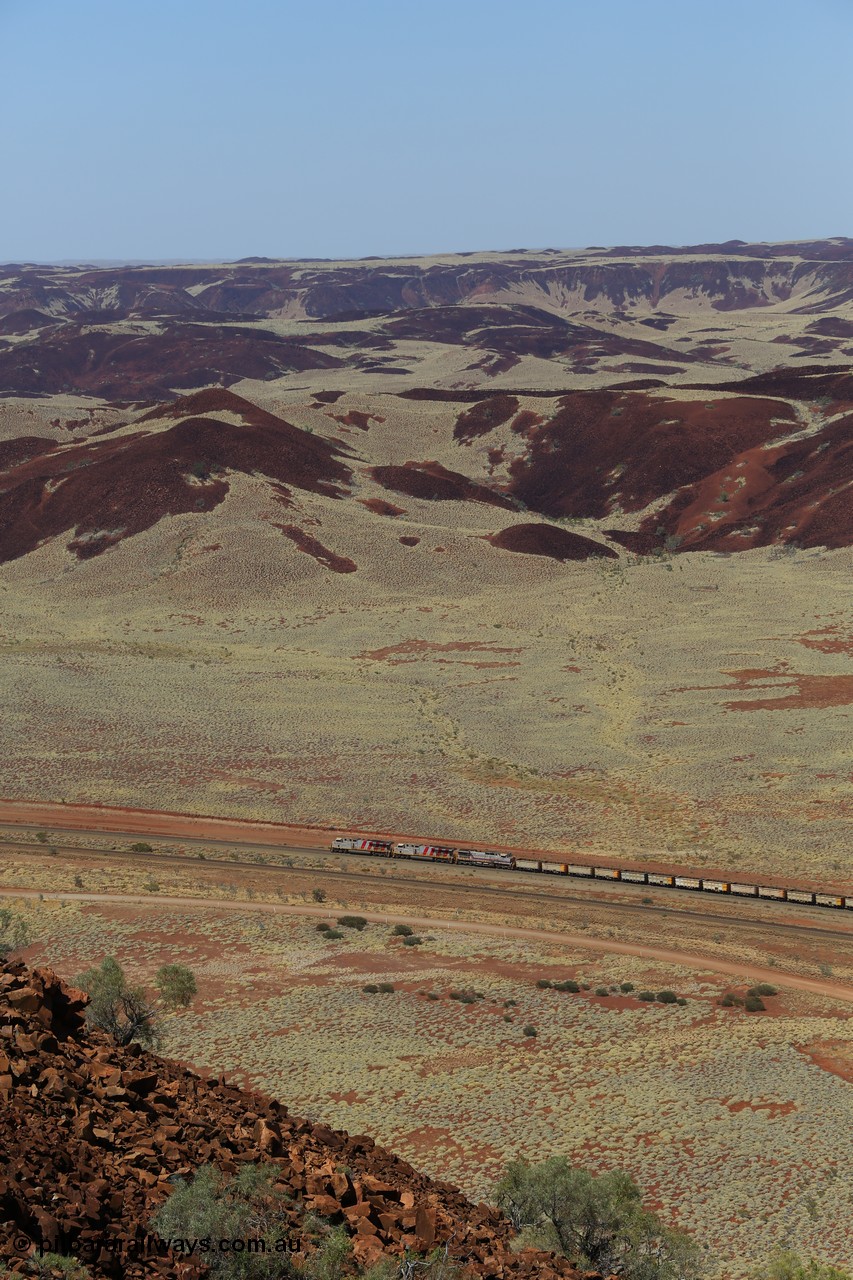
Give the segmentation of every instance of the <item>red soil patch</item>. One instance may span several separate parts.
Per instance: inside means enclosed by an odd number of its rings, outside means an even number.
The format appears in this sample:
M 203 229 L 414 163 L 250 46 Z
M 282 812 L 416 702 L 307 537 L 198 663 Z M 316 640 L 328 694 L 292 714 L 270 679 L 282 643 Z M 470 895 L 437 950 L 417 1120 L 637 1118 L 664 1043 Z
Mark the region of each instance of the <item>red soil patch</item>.
M 851 1055 L 849 1042 L 842 1041 L 838 1042 L 817 1042 L 808 1046 L 793 1046 L 801 1053 L 822 1069 L 843 1079 L 848 1082 L 853 1083 L 853 1059 Z
M 346 426 L 356 427 L 363 431 L 368 431 L 370 426 L 370 422 L 374 421 L 378 423 L 383 423 L 386 419 L 378 415 L 356 410 L 350 410 L 346 415 L 331 415 L 336 421 Z
M 511 395 L 498 395 L 481 401 L 459 415 L 454 430 L 454 439 L 466 443 L 475 438 L 488 433 L 505 422 L 518 411 L 518 399 Z
M 435 461 L 419 463 L 408 461 L 402 466 L 381 466 L 372 468 L 370 472 L 373 479 L 383 487 L 412 497 L 430 500 L 476 501 L 511 510 L 515 509 L 515 504 L 503 494 L 481 485 L 460 473 L 448 470 Z
M 524 652 L 523 647 L 503 647 L 489 644 L 485 642 L 464 641 L 442 643 L 430 642 L 417 639 L 411 639 L 395 645 L 372 651 L 364 651 L 355 656 L 358 658 L 379 661 L 389 661 L 391 665 L 399 665 L 400 661 L 416 661 L 419 657 L 435 652 L 441 653 L 454 652 L 470 652 L 496 654 L 516 654 Z
M 310 555 L 326 568 L 338 573 L 350 573 L 356 571 L 357 567 L 356 563 L 347 557 L 340 556 L 326 548 L 317 540 L 296 525 L 275 525 L 297 545 L 300 550 Z
M 504 550 L 553 558 L 561 561 L 570 560 L 585 560 L 595 556 L 618 559 L 617 552 L 596 541 L 551 525 L 535 523 L 525 523 L 507 528 L 484 539 L 494 546 Z
M 771 1118 L 788 1115 L 798 1109 L 796 1102 L 792 1101 L 783 1102 L 755 1102 L 743 1100 L 734 1102 L 724 1099 L 720 1100 L 734 1115 L 747 1110 L 754 1112 L 766 1111 Z
M 402 536 L 398 539 L 400 543 L 406 546 L 411 547 L 417 546 L 420 542 L 420 538 L 413 536 Z
M 723 703 L 727 710 L 738 711 L 817 709 L 853 704 L 853 674 L 833 675 L 808 675 L 782 670 L 748 669 L 723 672 L 735 683 L 722 686 L 692 686 L 679 691 L 707 690 L 744 691 L 766 691 L 766 681 L 773 680 L 775 688 L 796 690 L 787 696 L 757 698 Z
M 837 634 L 838 628 L 834 626 L 819 630 L 815 630 L 795 639 L 805 647 L 817 650 L 824 653 L 843 653 L 853 656 L 853 636 L 848 635 L 842 638 Z
M 377 514 L 395 517 L 406 513 L 404 509 L 397 506 L 385 500 L 373 498 L 368 500 L 363 499 L 359 500 L 363 506 L 372 512 Z

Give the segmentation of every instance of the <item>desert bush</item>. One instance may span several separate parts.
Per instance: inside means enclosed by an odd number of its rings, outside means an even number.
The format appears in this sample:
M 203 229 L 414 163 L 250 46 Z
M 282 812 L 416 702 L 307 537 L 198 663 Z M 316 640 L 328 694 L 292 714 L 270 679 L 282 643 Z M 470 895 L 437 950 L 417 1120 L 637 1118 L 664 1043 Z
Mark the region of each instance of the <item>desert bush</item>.
M 665 1004 L 676 1004 L 678 999 L 677 993 L 669 989 L 665 989 L 657 993 L 657 1002 Z
M 749 1280 L 853 1280 L 850 1272 L 814 1259 L 806 1263 L 796 1252 L 789 1250 L 778 1250 L 765 1263 L 749 1273 Z
M 325 940 L 341 940 L 345 935 L 339 930 L 328 928 L 324 933 Z
M 600 997 L 609 995 L 609 988 L 605 986 L 600 986 L 595 989 L 595 995 Z
M 403 937 L 403 946 L 420 946 L 423 940 L 418 936 L 413 934 L 410 936 Z
M 591 984 L 587 983 L 582 983 L 581 985 L 581 989 L 585 991 L 589 991 L 591 988 Z
M 312 891 L 312 897 L 315 902 L 322 903 L 326 900 L 326 892 L 321 888 L 314 888 Z
M 372 994 L 377 993 L 379 989 L 377 984 L 369 983 L 362 988 L 363 992 Z
M 623 993 L 627 994 L 634 991 L 634 984 L 630 982 L 624 982 L 620 984 L 620 989 Z
M 523 1030 L 523 1035 L 527 1038 L 533 1038 L 537 1036 L 537 1031 L 535 1027 L 531 1025 L 526 1025 Z
M 129 986 L 122 968 L 113 957 L 106 957 L 99 967 L 89 969 L 74 979 L 74 985 L 86 992 L 91 999 L 86 1011 L 86 1024 L 105 1032 L 120 1045 L 126 1045 L 135 1040 L 147 1046 L 155 1044 L 157 1040 L 156 1011 L 141 987 Z
M 367 920 L 361 916 L 349 915 L 345 915 L 337 918 L 337 923 L 351 929 L 362 931 L 367 925 Z
M 575 980 L 567 980 L 555 983 L 554 984 L 554 989 L 563 992 L 579 993 L 581 989 L 580 985 Z
M 646 990 L 639 992 L 637 997 L 640 1001 L 647 1002 L 653 1002 L 656 1000 L 656 996 L 654 992 Z
M 12 952 L 26 946 L 30 938 L 30 929 L 26 922 L 10 908 L 0 908 L 0 963 Z
M 147 880 L 144 882 L 143 887 L 146 891 L 153 893 L 159 892 L 160 886 L 156 879 L 152 876 L 149 876 Z
M 554 985 L 551 980 L 546 978 L 542 978 L 536 981 L 537 988 L 544 989 L 550 988 Z
M 57 1272 L 67 1280 L 89 1280 L 91 1273 L 83 1264 L 73 1257 L 52 1252 L 47 1252 L 34 1255 L 28 1262 L 29 1273 L 39 1278 L 52 1278 Z M 3 1271 L 0 1276 L 14 1277 L 14 1273 Z
M 455 1000 L 467 1005 L 473 1004 L 482 998 L 479 993 L 470 988 L 460 989 L 451 990 L 449 994 L 451 999 Z
M 767 1008 L 760 996 L 750 994 L 745 998 L 744 1005 L 747 1012 L 754 1012 L 763 1011 Z
M 153 848 L 149 843 L 140 841 L 131 844 L 130 849 L 132 852 L 141 853 L 149 853 L 153 852 Z
M 389 982 L 382 982 L 378 984 L 378 991 L 381 993 L 395 993 L 395 985 Z
M 413 935 L 413 929 L 407 925 L 403 924 L 396 924 L 392 931 L 392 936 L 402 937 L 405 938 Z
M 507 999 L 503 1001 L 504 1008 L 516 1007 L 518 1002 L 514 999 Z
M 760 983 L 748 989 L 747 996 L 768 997 L 774 996 L 778 994 L 778 989 L 770 984 L 766 983 Z
M 81 889 L 84 887 L 84 882 L 82 877 L 79 873 L 75 874 L 73 882 L 76 888 Z
M 577 1267 L 620 1276 L 628 1280 L 694 1280 L 702 1271 L 700 1250 L 685 1234 L 667 1228 L 655 1214 L 643 1208 L 639 1189 L 626 1172 L 613 1170 L 596 1178 L 585 1170 L 572 1167 L 564 1157 L 556 1157 L 532 1166 L 523 1161 L 510 1164 L 495 1191 L 497 1202 L 517 1228 L 523 1229 L 518 1242 L 564 1254 Z
M 426 998 L 431 1001 L 437 1001 L 441 998 L 438 993 L 430 991 L 426 993 Z
M 162 966 L 156 973 L 155 982 L 164 1005 L 168 1008 L 186 1008 L 197 993 L 197 984 L 194 974 L 188 967 L 175 963 Z
M 317 924 L 316 929 L 317 932 L 324 933 L 331 931 L 331 927 L 327 922 L 322 922 Z
M 677 1004 L 682 1007 L 686 1006 L 687 1002 L 686 998 L 680 996 L 677 999 Z
M 201 1167 L 189 1182 L 182 1180 L 151 1220 L 151 1227 L 161 1239 L 237 1239 L 258 1241 L 258 1248 L 237 1253 L 212 1251 L 203 1258 L 214 1280 L 254 1280 L 258 1278 L 291 1276 L 292 1269 L 288 1254 L 276 1251 L 276 1238 L 284 1236 L 286 1196 L 274 1185 L 278 1169 L 274 1166 L 248 1163 L 232 1178 L 211 1166 Z M 341 1271 L 305 1271 L 320 1280 L 333 1280 Z M 260 1241 L 266 1246 L 261 1253 Z

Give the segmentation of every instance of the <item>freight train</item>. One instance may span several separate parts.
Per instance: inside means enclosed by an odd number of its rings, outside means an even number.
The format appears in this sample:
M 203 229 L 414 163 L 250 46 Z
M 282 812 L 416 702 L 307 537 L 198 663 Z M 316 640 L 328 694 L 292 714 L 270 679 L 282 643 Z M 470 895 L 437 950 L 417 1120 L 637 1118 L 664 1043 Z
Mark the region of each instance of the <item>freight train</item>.
M 456 846 L 397 842 L 348 836 L 334 838 L 330 851 L 465 865 L 594 879 L 656 887 L 665 887 L 781 902 L 853 910 L 853 894 L 841 895 L 824 891 L 785 887 L 635 869 L 622 869 L 583 863 L 552 862 L 484 849 L 465 848 Z

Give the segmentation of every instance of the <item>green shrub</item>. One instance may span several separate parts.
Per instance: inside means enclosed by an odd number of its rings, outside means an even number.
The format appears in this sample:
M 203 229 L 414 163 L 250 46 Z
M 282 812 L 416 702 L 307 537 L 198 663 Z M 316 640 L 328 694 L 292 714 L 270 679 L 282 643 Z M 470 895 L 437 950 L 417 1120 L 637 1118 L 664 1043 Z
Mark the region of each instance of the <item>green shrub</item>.
M 667 1228 L 656 1215 L 643 1207 L 640 1190 L 626 1172 L 613 1170 L 596 1178 L 585 1170 L 572 1167 L 564 1157 L 555 1157 L 533 1166 L 521 1161 L 510 1164 L 496 1189 L 496 1200 L 516 1229 L 521 1229 L 518 1246 L 534 1246 L 564 1255 L 577 1269 L 619 1276 L 624 1280 L 697 1280 L 704 1270 L 701 1250 L 684 1234 Z
M 754 1012 L 763 1011 L 767 1008 L 760 997 L 756 995 L 747 995 L 744 1003 L 745 1009 L 749 1012 Z
M 146 891 L 153 893 L 159 892 L 160 886 L 158 881 L 153 876 L 149 876 L 147 880 L 144 882 L 143 887 Z
M 542 978 L 536 981 L 537 988 L 544 989 L 551 988 L 553 985 L 552 981 L 546 978 Z
M 595 989 L 594 994 L 599 997 L 606 996 L 610 994 L 608 987 L 604 986 L 600 986 Z
M 749 1280 L 853 1280 L 849 1271 L 839 1269 L 829 1264 L 812 1259 L 807 1264 L 795 1251 L 779 1250 L 772 1255 L 768 1261 L 749 1273 Z
M 316 887 L 312 889 L 312 897 L 315 902 L 322 903 L 326 901 L 326 892 L 321 888 Z
M 278 1167 L 260 1164 L 245 1164 L 233 1178 L 210 1166 L 201 1167 L 189 1182 L 182 1180 L 151 1220 L 151 1228 L 163 1239 L 235 1239 L 265 1241 L 265 1251 L 224 1252 L 212 1251 L 203 1257 L 214 1280 L 250 1280 L 289 1276 L 292 1272 L 288 1255 L 276 1253 L 275 1240 L 286 1235 L 286 1196 L 275 1185 Z M 331 1280 L 341 1274 L 340 1269 L 304 1273 L 324 1280 Z
M 330 931 L 331 927 L 328 923 L 323 922 L 316 925 L 316 931 L 323 933 Z
M 680 1006 L 686 1006 L 687 1002 L 686 998 L 682 997 L 677 997 L 677 1004 Z
M 26 946 L 30 938 L 30 930 L 26 922 L 10 908 L 2 907 L 0 911 L 0 962 L 6 958 L 11 952 Z
M 767 997 L 771 997 L 778 994 L 778 989 L 770 984 L 766 983 L 760 983 L 748 989 L 747 996 Z
M 366 985 L 362 988 L 363 992 L 372 994 L 377 993 L 379 989 L 377 984 L 371 983 Z
M 536 1028 L 531 1025 L 526 1025 L 523 1030 L 524 1037 L 529 1038 L 534 1038 L 537 1036 L 537 1032 Z
M 161 998 L 165 1006 L 172 1009 L 188 1007 L 197 992 L 197 983 L 194 975 L 188 967 L 178 964 L 166 964 L 159 969 L 155 977 L 155 984 L 160 992 Z
M 513 1019 L 511 1015 L 507 1014 L 503 1014 L 503 1021 L 506 1023 L 512 1023 Z
M 621 991 L 626 994 L 634 991 L 634 984 L 630 982 L 623 982 L 620 987 Z
M 637 998 L 641 1001 L 650 1003 L 656 1001 L 656 996 L 654 992 L 646 990 L 640 991 Z
M 503 1001 L 504 1008 L 516 1007 L 518 1002 L 514 999 L 507 999 Z
M 673 1004 L 677 1003 L 677 993 L 669 989 L 665 989 L 657 993 L 657 1001 L 663 1004 Z
M 122 968 L 114 958 L 108 956 L 98 968 L 92 968 L 75 978 L 73 984 L 89 994 L 90 1002 L 86 1009 L 86 1025 L 105 1031 L 120 1045 L 126 1045 L 135 1040 L 147 1046 L 153 1045 L 157 1040 L 156 1015 L 154 1008 L 141 988 L 129 986 Z
M 418 946 L 422 944 L 422 939 L 416 935 L 403 937 L 403 946 Z
M 426 998 L 431 1001 L 438 1001 L 440 998 L 439 994 L 434 992 L 426 992 Z
M 49 1252 L 45 1252 L 30 1259 L 28 1266 L 28 1274 L 41 1278 L 49 1278 L 54 1276 L 57 1271 L 67 1280 L 89 1280 L 91 1273 L 86 1267 L 73 1257 Z M 14 1280 L 14 1273 L 3 1271 L 0 1276 L 7 1276 Z
M 564 992 L 579 993 L 581 989 L 580 985 L 575 980 L 566 980 L 554 984 L 554 989 Z
M 324 934 L 326 940 L 339 940 L 343 938 L 344 934 L 338 930 L 329 928 Z
M 451 990 L 450 997 L 452 999 L 468 1005 L 473 1004 L 480 998 L 476 992 L 470 989 L 462 990 Z
M 588 983 L 582 983 L 581 985 L 581 989 L 585 991 L 589 991 L 591 989 L 591 985 Z
M 137 853 L 149 853 L 153 852 L 152 846 L 146 842 L 139 841 L 134 843 L 130 846 L 130 851 Z
M 351 929 L 361 931 L 366 927 L 368 922 L 364 917 L 351 915 L 345 915 L 337 918 L 337 923 Z
M 381 993 L 395 993 L 395 985 L 389 982 L 380 982 L 378 985 L 378 991 Z
M 403 924 L 396 924 L 392 931 L 392 936 L 396 936 L 405 938 L 413 935 L 414 931 L 410 926 Z

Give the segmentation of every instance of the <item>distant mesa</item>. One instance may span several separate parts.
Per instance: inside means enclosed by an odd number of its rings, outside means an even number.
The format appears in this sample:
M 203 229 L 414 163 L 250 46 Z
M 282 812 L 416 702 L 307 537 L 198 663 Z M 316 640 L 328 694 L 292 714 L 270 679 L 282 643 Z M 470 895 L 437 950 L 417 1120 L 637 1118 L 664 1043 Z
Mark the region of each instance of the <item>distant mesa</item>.
M 618 559 L 617 552 L 594 540 L 549 524 L 537 523 L 525 523 L 508 527 L 495 534 L 487 536 L 486 540 L 499 549 L 552 558 L 561 561 L 571 560 L 576 561 L 597 557 Z

